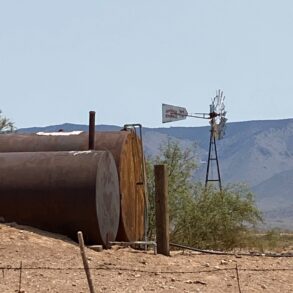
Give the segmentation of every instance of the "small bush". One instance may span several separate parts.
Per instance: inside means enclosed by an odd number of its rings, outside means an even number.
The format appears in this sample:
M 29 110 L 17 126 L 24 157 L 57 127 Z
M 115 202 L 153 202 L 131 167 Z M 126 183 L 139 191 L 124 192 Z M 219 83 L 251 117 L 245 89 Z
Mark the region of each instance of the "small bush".
M 227 189 L 223 191 L 216 191 L 211 189 L 205 190 L 204 187 L 201 191 L 193 195 L 192 201 L 189 201 L 188 207 L 185 211 L 184 216 L 178 224 L 176 230 L 172 231 L 171 236 L 173 241 L 179 242 L 200 248 L 213 249 L 230 249 L 236 247 L 242 247 L 247 240 L 249 233 L 249 228 L 255 226 L 258 222 L 262 221 L 261 215 L 259 211 L 255 206 L 252 194 L 244 189 L 239 189 L 237 193 L 235 190 Z
M 0 109 L 0 133 L 13 132 L 15 129 L 14 123 L 9 120 L 9 119 L 2 115 L 2 111 Z

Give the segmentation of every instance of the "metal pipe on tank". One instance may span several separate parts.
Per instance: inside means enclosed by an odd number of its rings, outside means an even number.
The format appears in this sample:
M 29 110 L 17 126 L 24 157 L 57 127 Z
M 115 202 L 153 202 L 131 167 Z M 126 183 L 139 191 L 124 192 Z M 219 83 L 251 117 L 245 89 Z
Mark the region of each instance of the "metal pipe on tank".
M 94 150 L 95 148 L 95 111 L 90 111 L 89 114 L 89 150 Z
M 44 230 L 63 234 L 75 239 L 77 231 L 83 231 L 86 244 L 100 244 L 107 246 L 109 241 L 114 241 L 118 230 L 120 211 L 119 183 L 117 171 L 114 159 L 111 153 L 107 151 L 76 151 L 64 152 L 46 152 L 0 153 L 0 217 L 4 218 L 6 222 L 14 222 L 39 228 Z

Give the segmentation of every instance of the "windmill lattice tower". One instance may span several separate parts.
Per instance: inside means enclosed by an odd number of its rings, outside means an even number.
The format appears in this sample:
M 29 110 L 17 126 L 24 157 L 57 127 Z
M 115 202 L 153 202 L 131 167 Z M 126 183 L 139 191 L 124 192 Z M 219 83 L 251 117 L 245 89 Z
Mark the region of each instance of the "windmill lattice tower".
M 215 97 L 214 97 L 210 106 L 210 114 L 209 112 L 211 129 L 210 130 L 210 137 L 208 157 L 206 174 L 205 187 L 207 187 L 209 182 L 218 182 L 219 189 L 222 190 L 222 184 L 218 157 L 217 146 L 216 142 L 218 139 L 222 139 L 225 133 L 226 124 L 227 118 L 225 117 L 226 113 L 224 104 L 225 96 L 223 96 L 223 91 L 218 90 Z M 213 162 L 217 163 L 216 164 L 216 170 L 217 172 L 216 177 L 213 177 Z

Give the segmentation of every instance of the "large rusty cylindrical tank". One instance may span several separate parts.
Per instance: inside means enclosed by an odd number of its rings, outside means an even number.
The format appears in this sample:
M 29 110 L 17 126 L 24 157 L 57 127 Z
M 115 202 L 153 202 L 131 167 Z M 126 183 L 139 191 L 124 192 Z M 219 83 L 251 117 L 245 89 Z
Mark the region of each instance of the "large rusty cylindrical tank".
M 75 239 L 77 231 L 83 231 L 86 244 L 101 244 L 106 246 L 107 242 L 115 239 L 118 229 L 120 210 L 119 185 L 117 170 L 112 153 L 105 151 L 98 151 L 64 152 L 46 152 L 0 153 L 0 216 L 9 222 L 14 221 L 18 223 L 32 226 L 49 231 L 63 234 Z
M 113 154 L 118 171 L 120 192 L 121 210 L 119 227 L 117 236 L 117 240 L 124 241 L 129 241 L 142 240 L 144 233 L 144 218 L 145 196 L 143 155 L 140 140 L 133 131 L 123 130 L 124 131 L 106 132 L 95 132 L 95 150 L 108 150 Z M 49 151 L 63 151 L 84 150 L 88 150 L 88 133 L 75 131 L 70 133 L 63 132 L 51 133 L 25 134 L 6 134 L 0 135 L 0 152 L 26 152 Z
M 107 149 L 113 154 L 117 167 L 119 179 L 121 212 L 120 223 L 117 236 L 117 241 L 134 241 L 143 239 L 144 231 L 144 214 L 145 200 L 144 163 L 142 150 L 140 140 L 134 132 L 130 131 L 121 131 L 117 132 L 96 132 L 95 137 L 95 149 Z

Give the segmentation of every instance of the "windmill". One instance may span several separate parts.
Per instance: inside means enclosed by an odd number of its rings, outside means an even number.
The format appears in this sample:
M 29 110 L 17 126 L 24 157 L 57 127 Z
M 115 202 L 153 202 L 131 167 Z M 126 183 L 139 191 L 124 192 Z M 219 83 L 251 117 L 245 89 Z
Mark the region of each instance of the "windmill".
M 221 180 L 219 164 L 216 141 L 223 138 L 225 134 L 226 124 L 227 120 L 224 102 L 225 98 L 223 95 L 223 91 L 218 90 L 210 105 L 210 109 L 209 113 L 197 113 L 189 114 L 185 108 L 166 104 L 162 104 L 162 122 L 165 123 L 186 119 L 186 117 L 191 117 L 195 118 L 208 119 L 210 123 L 210 137 L 208 157 L 206 175 L 205 184 L 206 188 L 209 182 L 218 182 L 219 188 L 222 191 L 222 184 Z M 212 163 L 216 161 L 216 165 L 217 175 L 215 179 L 212 175 Z
M 215 97 L 214 97 L 210 106 L 210 123 L 211 127 L 210 132 L 210 136 L 209 149 L 207 167 L 205 185 L 207 187 L 208 182 L 214 182 L 212 181 L 218 182 L 220 191 L 222 189 L 222 185 L 220 173 L 219 162 L 218 158 L 216 140 L 224 138 L 227 120 L 226 115 L 225 106 L 224 104 L 225 96 L 223 96 L 223 91 L 218 90 Z M 216 163 L 217 171 L 217 178 L 211 177 L 211 170 L 212 172 L 211 166 L 213 161 L 217 162 Z

